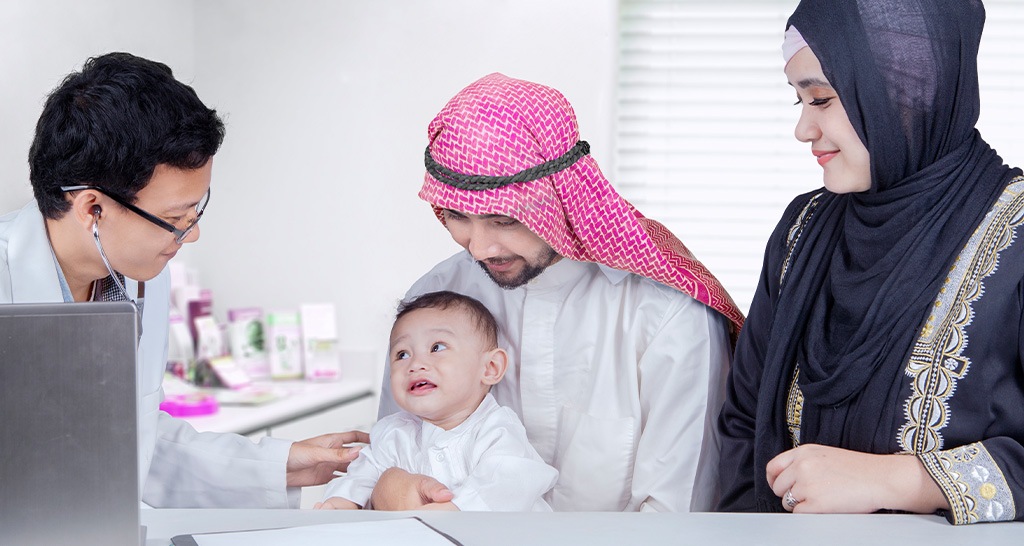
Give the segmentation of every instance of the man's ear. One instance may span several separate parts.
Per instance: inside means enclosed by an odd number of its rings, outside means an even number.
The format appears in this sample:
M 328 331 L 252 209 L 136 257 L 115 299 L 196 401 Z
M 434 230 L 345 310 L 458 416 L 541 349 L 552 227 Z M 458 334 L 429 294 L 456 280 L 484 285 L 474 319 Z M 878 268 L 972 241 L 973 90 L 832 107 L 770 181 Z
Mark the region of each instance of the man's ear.
M 100 200 L 100 194 L 94 190 L 82 190 L 75 195 L 71 200 L 71 209 L 67 214 L 76 223 L 81 225 L 87 229 L 91 229 L 93 223 L 102 217 L 104 210 L 99 202 Z
M 500 348 L 496 348 L 483 355 L 486 360 L 485 371 L 483 378 L 483 383 L 490 386 L 499 383 L 507 370 L 508 364 L 508 356 L 507 352 Z

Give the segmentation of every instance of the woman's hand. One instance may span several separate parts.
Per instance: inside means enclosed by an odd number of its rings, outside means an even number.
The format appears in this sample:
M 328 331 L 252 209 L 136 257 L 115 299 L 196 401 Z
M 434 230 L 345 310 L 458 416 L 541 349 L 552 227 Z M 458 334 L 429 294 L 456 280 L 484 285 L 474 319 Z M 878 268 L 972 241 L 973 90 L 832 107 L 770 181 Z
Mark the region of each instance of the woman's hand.
M 948 502 L 937 485 L 916 457 L 902 454 L 890 455 L 870 454 L 814 444 L 806 444 L 779 454 L 768 463 L 766 469 L 768 483 L 786 510 L 796 513 L 870 513 L 883 509 L 899 510 L 920 513 L 930 513 L 941 508 L 949 509 Z

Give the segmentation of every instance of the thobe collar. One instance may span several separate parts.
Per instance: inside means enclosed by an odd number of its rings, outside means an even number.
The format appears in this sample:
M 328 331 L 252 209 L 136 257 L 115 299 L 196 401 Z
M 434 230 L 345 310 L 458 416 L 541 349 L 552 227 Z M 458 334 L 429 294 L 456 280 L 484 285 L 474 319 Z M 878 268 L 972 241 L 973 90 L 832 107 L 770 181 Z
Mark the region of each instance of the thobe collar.
M 547 268 L 539 275 L 522 287 L 529 291 L 544 291 L 556 289 L 563 286 L 572 285 L 581 278 L 593 267 L 597 266 L 612 284 L 617 284 L 627 277 L 630 273 L 625 271 L 615 269 L 601 264 L 576 261 L 565 257 Z

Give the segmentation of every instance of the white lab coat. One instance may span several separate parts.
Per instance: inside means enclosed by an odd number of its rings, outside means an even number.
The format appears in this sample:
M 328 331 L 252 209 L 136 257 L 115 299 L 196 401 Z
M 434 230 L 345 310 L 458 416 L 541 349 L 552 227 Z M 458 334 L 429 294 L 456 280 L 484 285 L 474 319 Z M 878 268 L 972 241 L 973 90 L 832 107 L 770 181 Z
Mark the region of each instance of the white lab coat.
M 499 405 L 489 393 L 477 408 L 464 422 L 447 431 L 405 411 L 386 416 L 375 424 L 370 433 L 372 443 L 361 450 L 357 459 L 350 464 L 347 474 L 332 481 L 325 491 L 325 499 L 337 496 L 365 507 L 378 480 L 385 470 L 396 467 L 412 473 L 431 476 L 449 488 L 454 495 L 452 501 L 461 511 L 529 511 L 550 512 L 552 508 L 541 498 L 556 483 L 557 471 L 543 461 L 529 442 L 522 424 L 511 409 Z
M 499 344 L 510 354 L 510 370 L 492 392 L 499 403 L 513 409 L 522 419 L 529 438 L 541 457 L 559 471 L 559 480 L 546 498 L 555 511 L 593 510 L 616 511 L 699 511 L 712 509 L 717 499 L 718 442 L 715 421 L 724 399 L 724 384 L 731 356 L 726 319 L 685 294 L 635 274 L 563 258 L 525 286 L 506 291 L 492 282 L 467 252 L 461 252 L 436 266 L 409 289 L 408 297 L 445 288 L 480 299 L 500 323 Z M 385 370 L 380 415 L 396 412 Z
M 153 507 L 203 507 L 272 508 L 297 507 L 299 495 L 297 489 L 289 490 L 285 484 L 285 466 L 291 442 L 266 437 L 258 445 L 244 437 L 232 434 L 198 433 L 186 422 L 173 418 L 158 408 L 163 398 L 162 383 L 166 360 L 169 314 L 169 274 L 166 269 L 146 283 L 143 318 L 143 329 L 137 365 L 139 427 L 139 469 L 143 501 Z M 21 209 L 0 217 L 0 303 L 62 302 L 63 298 L 57 268 L 41 214 L 33 200 Z M 138 293 L 138 282 L 126 279 L 129 296 Z

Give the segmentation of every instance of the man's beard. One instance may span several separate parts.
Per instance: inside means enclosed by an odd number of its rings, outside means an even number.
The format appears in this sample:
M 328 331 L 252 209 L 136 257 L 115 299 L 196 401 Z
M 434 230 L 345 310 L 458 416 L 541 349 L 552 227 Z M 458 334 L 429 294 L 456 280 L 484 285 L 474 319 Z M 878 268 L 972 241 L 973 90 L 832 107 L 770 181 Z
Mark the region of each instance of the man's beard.
M 552 264 L 558 255 L 552 248 L 548 247 L 545 252 L 534 261 L 524 260 L 526 262 L 523 268 L 516 276 L 509 279 L 500 279 L 495 276 L 487 266 L 485 261 L 477 261 L 478 264 L 493 282 L 503 289 L 512 290 L 521 286 L 540 275 L 544 270 Z

